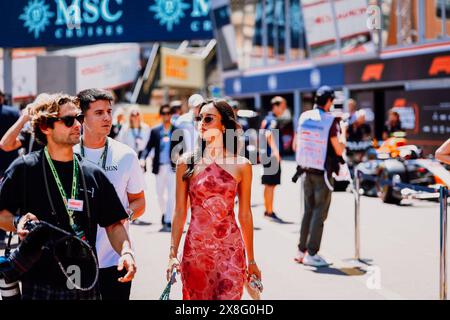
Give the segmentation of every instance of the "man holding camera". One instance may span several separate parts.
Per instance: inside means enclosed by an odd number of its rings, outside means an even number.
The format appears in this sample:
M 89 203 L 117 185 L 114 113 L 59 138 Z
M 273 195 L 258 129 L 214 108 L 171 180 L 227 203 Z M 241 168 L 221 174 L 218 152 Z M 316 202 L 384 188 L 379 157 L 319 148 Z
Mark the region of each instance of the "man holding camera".
M 305 173 L 303 188 L 304 196 L 304 214 L 302 222 L 298 247 L 298 254 L 294 261 L 315 267 L 323 267 L 329 265 L 318 253 L 320 248 L 324 225 L 330 205 L 333 188 L 332 183 L 332 173 L 339 171 L 339 163 L 345 148 L 345 133 L 340 134 L 340 128 L 338 120 L 330 112 L 335 96 L 334 92 L 329 86 L 323 86 L 317 90 L 314 109 L 304 112 L 299 118 L 296 140 L 296 158 L 300 173 Z
M 17 159 L 7 170 L 0 191 L 0 228 L 9 231 L 16 231 L 22 239 L 26 238 L 29 232 L 24 226 L 28 220 L 44 221 L 68 232 L 95 247 L 98 225 L 104 227 L 113 248 L 120 256 L 118 264 L 119 270 L 126 269 L 128 273 L 117 280 L 121 282 L 128 282 L 132 280 L 136 271 L 136 266 L 128 235 L 122 223 L 128 216 L 120 201 L 113 186 L 100 168 L 74 155 L 72 147 L 80 142 L 81 124 L 84 118 L 80 111 L 79 100 L 74 97 L 57 94 L 35 107 L 32 122 L 33 131 L 38 142 L 45 145 L 45 149 Z M 70 288 L 62 271 L 54 258 L 54 252 L 44 247 L 41 257 L 22 277 L 22 300 L 62 300 L 99 299 L 98 286 L 86 291 Z M 91 278 L 94 271 L 90 268 L 82 268 L 80 277 Z

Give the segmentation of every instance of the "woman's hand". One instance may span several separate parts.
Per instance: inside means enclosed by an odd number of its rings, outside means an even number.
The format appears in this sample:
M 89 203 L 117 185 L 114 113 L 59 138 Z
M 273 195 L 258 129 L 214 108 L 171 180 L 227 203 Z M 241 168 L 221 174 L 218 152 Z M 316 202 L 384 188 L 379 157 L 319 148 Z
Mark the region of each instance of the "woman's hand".
M 262 280 L 261 276 L 261 272 L 258 267 L 256 263 L 253 263 L 248 265 L 248 274 L 250 278 L 252 275 L 256 275 L 256 276 L 260 281 Z
M 176 258 L 169 258 L 169 261 L 168 266 L 166 271 L 166 275 L 167 281 L 169 281 L 175 269 L 178 274 L 181 271 L 180 264 L 179 260 L 175 257 Z M 176 281 L 175 279 L 174 284 Z

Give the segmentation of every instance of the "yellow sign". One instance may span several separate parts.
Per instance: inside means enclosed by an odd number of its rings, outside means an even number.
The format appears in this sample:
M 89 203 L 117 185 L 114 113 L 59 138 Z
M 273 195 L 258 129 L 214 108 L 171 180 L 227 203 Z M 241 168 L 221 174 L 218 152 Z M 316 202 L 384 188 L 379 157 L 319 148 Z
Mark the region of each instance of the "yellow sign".
M 205 71 L 204 60 L 200 57 L 193 55 L 181 54 L 170 48 L 161 48 L 161 85 L 178 88 L 189 88 L 200 89 L 205 86 Z

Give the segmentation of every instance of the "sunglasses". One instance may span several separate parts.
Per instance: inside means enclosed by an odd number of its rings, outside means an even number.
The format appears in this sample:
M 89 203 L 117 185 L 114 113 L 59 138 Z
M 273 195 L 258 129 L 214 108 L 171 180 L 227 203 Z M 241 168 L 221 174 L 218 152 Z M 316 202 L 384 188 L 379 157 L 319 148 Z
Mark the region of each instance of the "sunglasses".
M 139 113 L 132 113 L 131 116 L 138 116 L 141 114 Z
M 78 114 L 80 115 L 72 116 L 67 116 L 56 118 L 52 118 L 48 119 L 49 121 L 49 122 L 53 123 L 58 121 L 62 121 L 66 127 L 72 127 L 74 124 L 76 119 L 81 125 L 84 121 L 84 115 L 82 114 Z
M 202 121 L 207 124 L 211 123 L 214 119 L 214 117 L 210 115 L 208 115 L 203 117 L 199 116 L 195 117 L 195 121 L 197 122 L 201 122 Z
M 160 113 L 162 116 L 167 115 L 171 115 L 171 112 L 162 112 Z

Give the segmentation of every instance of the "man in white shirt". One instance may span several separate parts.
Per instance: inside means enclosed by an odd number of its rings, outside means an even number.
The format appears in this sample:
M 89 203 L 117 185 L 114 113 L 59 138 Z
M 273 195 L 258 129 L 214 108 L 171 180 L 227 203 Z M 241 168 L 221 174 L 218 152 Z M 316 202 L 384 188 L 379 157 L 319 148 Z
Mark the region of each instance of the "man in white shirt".
M 185 152 L 192 152 L 195 150 L 195 146 L 198 139 L 198 131 L 195 126 L 195 119 L 198 115 L 200 106 L 206 102 L 204 98 L 199 94 L 193 94 L 188 100 L 189 112 L 180 116 L 175 122 L 175 126 L 180 129 L 184 129 L 184 134 Z
M 80 144 L 74 147 L 74 152 L 79 154 L 86 159 L 100 166 L 104 171 L 109 180 L 113 184 L 121 202 L 129 216 L 129 221 L 133 221 L 142 215 L 145 211 L 144 178 L 136 152 L 126 145 L 108 137 L 112 126 L 112 106 L 113 96 L 107 91 L 99 89 L 87 89 L 79 93 L 80 105 L 85 118 L 83 125 L 83 134 Z M 99 227 L 97 235 L 97 243 L 96 247 L 98 256 L 100 270 L 99 277 L 99 288 L 103 300 L 129 300 L 131 283 L 121 283 L 117 279 L 123 276 L 123 271 L 119 271 L 117 267 L 118 256 L 109 243 L 105 230 Z M 124 221 L 125 229 L 129 229 L 128 221 Z

